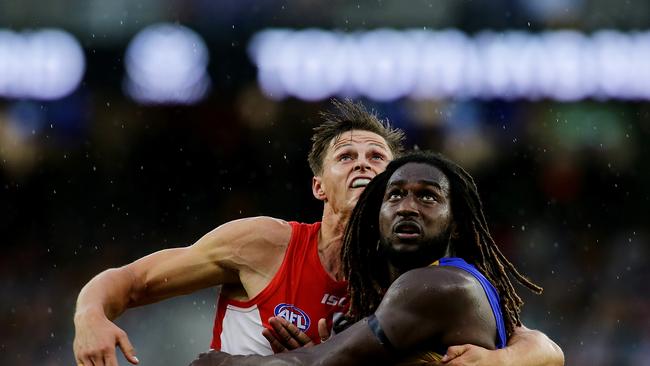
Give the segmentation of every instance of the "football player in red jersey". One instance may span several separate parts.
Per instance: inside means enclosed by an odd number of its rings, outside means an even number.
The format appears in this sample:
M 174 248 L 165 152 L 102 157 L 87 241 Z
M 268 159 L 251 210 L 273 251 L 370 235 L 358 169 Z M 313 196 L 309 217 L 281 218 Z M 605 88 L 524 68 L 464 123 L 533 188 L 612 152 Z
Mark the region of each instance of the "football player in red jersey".
M 340 256 L 343 230 L 360 194 L 371 179 L 384 170 L 387 164 L 399 152 L 403 135 L 369 112 L 359 103 L 335 102 L 336 112 L 324 114 L 324 123 L 315 129 L 309 160 L 313 172 L 312 189 L 314 196 L 324 203 L 321 222 L 308 226 L 269 217 L 244 218 L 223 224 L 205 235 L 191 246 L 159 251 L 119 268 L 108 269 L 95 277 L 80 291 L 74 318 L 75 336 L 73 347 L 77 364 L 88 366 L 117 365 L 115 347 L 119 346 L 129 362 L 138 364 L 134 349 L 126 333 L 112 322 L 128 308 L 151 303 L 216 285 L 223 285 L 218 304 L 236 304 L 225 309 L 241 315 L 236 305 L 254 303 L 263 292 L 275 292 L 268 286 L 288 282 L 279 272 L 285 267 L 285 257 L 298 240 L 294 240 L 296 224 L 305 229 L 302 234 L 310 240 L 302 245 L 316 252 L 318 270 L 326 273 L 320 293 L 312 306 L 294 302 L 290 297 L 282 300 L 304 310 L 310 307 L 320 309 L 320 313 L 310 314 L 312 326 L 308 330 L 309 337 L 318 344 L 319 340 L 315 319 L 331 318 L 333 309 L 318 307 L 323 294 L 339 292 L 343 278 Z M 224 309 L 223 318 L 216 316 L 213 348 L 224 342 L 231 345 L 245 345 L 248 353 L 272 354 L 271 345 L 261 334 L 263 329 L 270 326 L 267 318 L 276 314 L 260 314 L 250 317 L 231 317 Z M 521 365 L 563 364 L 561 352 L 555 351 L 553 342 L 540 332 L 519 328 L 517 342 L 511 342 L 504 357 L 528 355 L 533 362 Z M 467 345 L 463 354 L 498 357 L 484 349 Z M 259 308 L 275 308 L 275 303 L 255 303 Z M 237 332 L 238 328 L 249 330 L 256 327 L 258 332 Z M 233 350 L 221 347 L 225 352 Z

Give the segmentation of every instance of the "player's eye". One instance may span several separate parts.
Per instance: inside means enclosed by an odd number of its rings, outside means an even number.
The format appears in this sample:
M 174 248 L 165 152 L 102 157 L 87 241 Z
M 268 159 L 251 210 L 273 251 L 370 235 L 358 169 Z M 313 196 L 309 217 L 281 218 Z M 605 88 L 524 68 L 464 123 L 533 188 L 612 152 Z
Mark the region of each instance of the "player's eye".
M 420 192 L 418 195 L 423 202 L 439 202 L 439 197 L 436 193 L 432 191 L 427 189 Z
M 403 197 L 403 193 L 399 190 L 398 189 L 394 189 L 394 190 L 389 191 L 386 196 L 388 201 L 393 201 L 401 199 Z
M 436 202 L 437 200 L 437 199 L 434 195 L 428 194 L 423 194 L 421 197 L 422 200 L 426 202 Z

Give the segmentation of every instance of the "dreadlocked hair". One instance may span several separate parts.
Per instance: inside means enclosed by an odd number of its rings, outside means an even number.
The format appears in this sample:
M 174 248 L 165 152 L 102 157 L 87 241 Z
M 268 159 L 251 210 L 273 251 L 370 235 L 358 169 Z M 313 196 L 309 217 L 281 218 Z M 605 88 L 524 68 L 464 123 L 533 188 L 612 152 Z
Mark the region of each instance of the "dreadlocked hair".
M 508 337 L 512 334 L 514 327 L 522 325 L 519 315 L 523 302 L 516 292 L 509 278 L 510 274 L 521 284 L 539 295 L 543 289 L 522 275 L 500 250 L 490 234 L 477 188 L 472 177 L 462 168 L 455 163 L 436 153 L 417 151 L 405 154 L 390 163 L 385 171 L 374 178 L 366 187 L 353 211 L 345 231 L 341 255 L 344 272 L 348 281 L 348 290 L 350 298 L 350 306 L 347 317 L 354 322 L 373 313 L 377 308 L 390 284 L 390 279 L 386 259 L 377 247 L 380 238 L 378 217 L 388 181 L 396 170 L 407 163 L 423 163 L 434 166 L 442 171 L 450 182 L 450 197 L 452 216 L 459 234 L 452 239 L 452 248 L 457 256 L 474 265 L 496 288 L 501 298 L 501 308 L 504 318 Z

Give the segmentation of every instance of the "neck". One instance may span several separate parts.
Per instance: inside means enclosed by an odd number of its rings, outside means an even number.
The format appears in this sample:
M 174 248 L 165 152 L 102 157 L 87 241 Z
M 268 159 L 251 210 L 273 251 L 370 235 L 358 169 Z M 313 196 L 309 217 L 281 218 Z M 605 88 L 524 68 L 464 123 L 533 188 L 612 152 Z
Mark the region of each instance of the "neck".
M 402 274 L 406 272 L 406 271 L 401 269 L 396 266 L 391 262 L 389 262 L 388 265 L 389 279 L 391 284 Z
M 438 260 L 442 258 L 455 256 L 454 251 L 451 245 L 448 245 L 442 253 L 438 252 L 437 254 L 429 253 L 421 253 L 413 255 L 408 258 L 403 258 L 397 257 L 388 261 L 388 268 L 390 283 L 394 282 L 398 277 L 412 269 L 426 267 Z
M 343 236 L 350 212 L 338 211 L 333 210 L 329 204 L 325 203 L 319 237 L 318 249 L 321 262 L 326 271 L 335 279 L 340 280 L 343 278 L 341 258 L 340 257 L 343 241 Z

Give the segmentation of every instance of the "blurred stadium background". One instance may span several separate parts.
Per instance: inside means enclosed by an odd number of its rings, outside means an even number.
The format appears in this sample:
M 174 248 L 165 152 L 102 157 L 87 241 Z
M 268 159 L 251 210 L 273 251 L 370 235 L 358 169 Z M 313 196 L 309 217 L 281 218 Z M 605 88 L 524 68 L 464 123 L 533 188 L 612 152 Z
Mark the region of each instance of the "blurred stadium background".
M 358 98 L 408 132 L 408 146 L 442 151 L 465 166 L 476 178 L 495 237 L 521 269 L 546 288 L 539 298 L 525 293 L 524 324 L 542 330 L 563 347 L 568 365 L 647 365 L 650 354 L 650 322 L 648 248 L 650 121 L 650 5 L 647 1 L 559 0 L 322 1 L 295 0 L 279 1 L 142 0 L 138 1 L 56 0 L 46 2 L 2 0 L 0 6 L 0 237 L 4 246 L 1 258 L 0 365 L 72 365 L 73 307 L 80 287 L 101 270 L 121 265 L 158 249 L 189 244 L 227 220 L 259 214 L 308 221 L 319 220 L 320 204 L 310 195 L 310 172 L 306 161 L 310 132 L 331 96 Z M 184 365 L 210 344 L 216 290 L 211 290 L 130 311 L 117 322 L 130 334 L 143 365 Z

